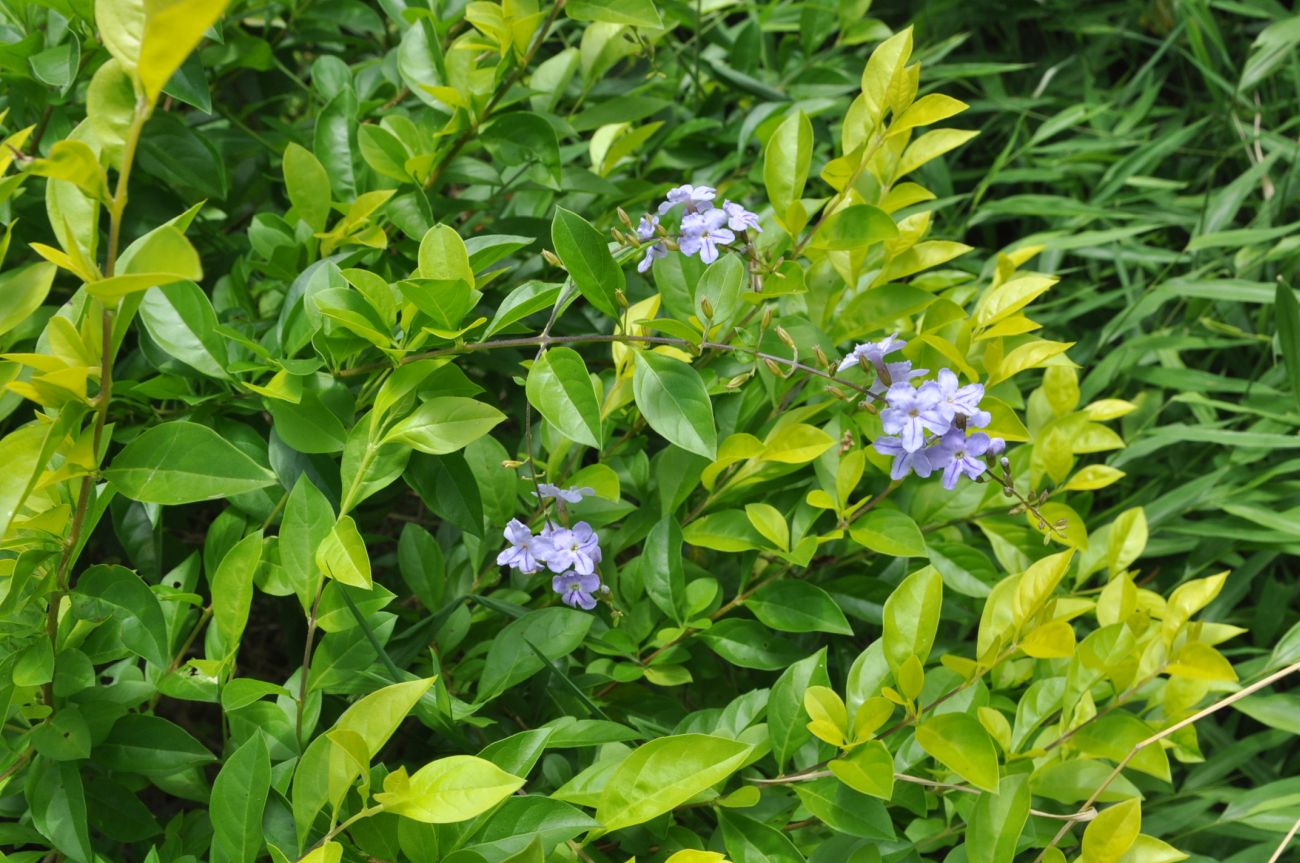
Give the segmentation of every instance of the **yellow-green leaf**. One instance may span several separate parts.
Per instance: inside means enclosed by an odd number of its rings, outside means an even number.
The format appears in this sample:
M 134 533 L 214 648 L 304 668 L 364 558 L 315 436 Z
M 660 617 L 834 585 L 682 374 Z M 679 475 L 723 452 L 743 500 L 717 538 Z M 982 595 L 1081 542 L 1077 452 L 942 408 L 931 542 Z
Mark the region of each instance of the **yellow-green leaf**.
M 205 33 L 224 13 L 230 0 L 145 0 L 146 17 L 139 53 L 138 76 L 149 104 L 156 102 L 163 88 L 174 73 L 197 46 Z
M 350 515 L 343 515 L 316 550 L 315 561 L 319 570 L 328 577 L 350 586 L 366 589 L 370 589 L 373 585 L 370 561 L 365 545 L 354 520 Z
M 1083 835 L 1081 863 L 1117 863 L 1135 842 L 1141 827 L 1141 809 L 1139 799 L 1133 798 L 1114 805 L 1102 811 L 1089 823 Z

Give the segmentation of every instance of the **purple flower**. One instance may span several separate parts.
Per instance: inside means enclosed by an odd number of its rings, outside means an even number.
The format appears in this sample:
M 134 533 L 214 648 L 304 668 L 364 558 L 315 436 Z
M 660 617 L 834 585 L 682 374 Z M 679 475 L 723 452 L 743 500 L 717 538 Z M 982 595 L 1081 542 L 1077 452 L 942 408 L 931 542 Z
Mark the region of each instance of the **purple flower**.
M 718 244 L 725 245 L 735 240 L 734 232 L 722 226 L 726 223 L 726 213 L 719 209 L 712 209 L 701 213 L 691 213 L 682 218 L 682 234 L 679 240 L 679 248 L 684 254 L 691 255 L 699 253 L 701 260 L 707 264 L 716 261 L 719 255 Z
M 658 210 L 659 215 L 666 214 L 679 204 L 684 204 L 686 213 L 694 213 L 699 210 L 713 207 L 711 201 L 716 197 L 716 190 L 712 187 L 684 184 L 669 191 L 664 202 L 659 205 Z
M 503 532 L 511 546 L 500 552 L 497 558 L 497 564 L 512 567 L 525 574 L 531 574 L 540 570 L 552 551 L 552 545 L 537 536 L 533 536 L 527 525 L 513 518 L 506 526 Z
M 602 587 L 599 577 L 594 574 L 580 574 L 570 571 L 553 577 L 553 590 L 562 595 L 562 601 L 571 607 L 587 610 L 593 610 L 597 603 L 593 593 Z
M 563 573 L 569 570 L 574 570 L 581 575 L 589 575 L 595 572 L 595 565 L 602 560 L 602 552 L 599 545 L 599 537 L 586 521 L 578 523 L 571 528 L 560 527 L 549 523 L 542 534 L 551 547 L 545 560 L 552 573 Z
M 646 247 L 646 253 L 637 266 L 638 273 L 645 273 L 650 269 L 654 261 L 667 255 L 668 251 L 667 247 L 662 243 L 656 243 Z
M 659 223 L 659 218 L 657 215 L 647 214 L 642 216 L 637 228 L 637 234 L 639 239 L 646 242 L 655 236 L 657 227 Z
M 910 471 L 922 477 L 928 477 L 933 471 L 929 456 L 924 448 L 909 452 L 903 446 L 900 437 L 883 436 L 875 439 L 873 445 L 878 452 L 895 457 L 890 470 L 891 479 L 900 480 L 907 476 Z
M 905 347 L 907 342 L 896 338 L 897 332 L 878 342 L 870 342 L 858 344 L 839 364 L 837 371 L 841 372 L 858 365 L 861 359 L 866 359 L 879 370 L 884 362 L 884 357 Z
M 1006 445 L 1005 439 L 999 437 L 991 437 L 988 448 L 987 454 L 995 456 L 999 456 L 1004 452 Z
M 727 226 L 734 231 L 744 231 L 748 229 L 752 229 L 758 232 L 762 232 L 757 215 L 738 204 L 726 200 L 722 208 L 728 219 Z
M 984 388 L 982 384 L 974 383 L 964 386 L 959 386 L 959 380 L 956 374 L 949 369 L 945 368 L 939 371 L 937 383 L 943 398 L 943 406 L 949 417 L 960 415 L 971 418 L 973 426 L 980 427 L 987 425 L 991 418 L 988 412 L 980 410 L 979 405 L 984 395 Z
M 974 480 L 987 470 L 987 465 L 979 457 L 989 451 L 991 440 L 985 433 L 978 432 L 967 437 L 963 430 L 954 428 L 945 434 L 934 448 L 931 462 L 934 467 L 943 469 L 943 487 L 950 490 L 954 488 L 959 477 L 963 474 Z
M 943 397 L 937 386 L 929 381 L 918 390 L 906 382 L 898 382 L 889 387 L 886 397 L 889 406 L 881 411 L 882 426 L 888 434 L 900 436 L 904 451 L 915 452 L 925 445 L 925 430 L 939 436 L 948 430 L 950 422 L 944 415 L 941 403 Z
M 547 483 L 540 483 L 537 491 L 533 491 L 536 497 L 540 491 L 540 499 L 559 499 L 569 503 L 579 503 L 586 496 L 591 496 L 595 494 L 595 490 L 590 487 L 572 487 L 565 489 L 561 488 L 556 485 Z

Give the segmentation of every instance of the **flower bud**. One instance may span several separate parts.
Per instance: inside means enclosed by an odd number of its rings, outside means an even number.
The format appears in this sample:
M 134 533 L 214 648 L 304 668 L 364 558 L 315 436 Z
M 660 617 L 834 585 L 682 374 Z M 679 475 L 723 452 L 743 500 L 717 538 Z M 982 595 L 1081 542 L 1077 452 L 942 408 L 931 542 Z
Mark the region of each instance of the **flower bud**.
M 619 207 L 616 210 L 618 217 L 625 227 L 632 228 L 633 224 L 629 216 L 623 208 Z
M 625 309 L 629 307 L 629 303 L 625 294 L 621 289 L 615 289 L 615 299 L 620 308 Z
M 773 320 L 773 306 L 767 306 L 764 310 L 761 320 L 760 328 L 764 331 L 770 328 Z
M 814 354 L 819 364 L 824 368 L 828 369 L 831 367 L 831 363 L 819 344 L 814 347 Z
M 560 259 L 554 253 L 547 249 L 542 249 L 542 255 L 545 261 L 550 264 L 557 267 L 562 267 L 563 265 Z
M 506 469 L 516 469 L 524 465 L 524 461 L 513 459 L 506 459 L 501 462 L 501 466 Z
M 1000 464 L 1004 471 L 1010 473 L 1011 464 L 1009 458 L 1004 455 L 1000 460 Z
M 827 386 L 827 391 L 837 398 L 846 400 L 852 397 L 839 387 L 833 385 Z
M 796 345 L 793 339 L 787 331 L 782 327 L 778 325 L 776 328 L 776 332 L 779 338 L 790 348 L 797 351 Z
M 711 302 L 707 296 L 700 298 L 700 308 L 705 318 L 711 320 L 714 316 L 714 308 Z
M 744 373 L 735 376 L 726 382 L 725 387 L 728 389 L 737 389 L 749 380 L 752 374 Z
M 785 374 L 779 365 L 770 358 L 764 358 L 764 363 L 771 372 L 779 377 L 784 378 Z

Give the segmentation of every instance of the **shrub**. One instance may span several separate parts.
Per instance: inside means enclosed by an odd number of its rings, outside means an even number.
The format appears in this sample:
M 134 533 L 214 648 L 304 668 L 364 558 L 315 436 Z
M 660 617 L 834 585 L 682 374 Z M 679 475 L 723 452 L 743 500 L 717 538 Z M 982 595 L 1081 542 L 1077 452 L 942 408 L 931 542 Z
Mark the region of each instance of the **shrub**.
M 1237 673 L 1216 647 L 1241 630 L 1200 618 L 1225 576 L 1191 580 L 1164 597 L 1137 579 L 1148 527 L 1140 506 L 1099 524 L 1090 499 L 1124 475 L 1095 457 L 1124 445 L 1107 423 L 1133 409 L 1122 399 L 1082 400 L 1070 343 L 1042 337 L 1031 308 L 1057 280 L 1028 268 L 1040 248 L 1016 245 L 979 263 L 968 245 L 936 238 L 944 157 L 975 134 L 942 125 L 967 106 L 924 85 L 908 28 L 892 33 L 848 3 L 839 17 L 781 7 L 711 11 L 649 0 L 471 3 L 439 15 L 398 2 L 249 7 L 198 0 L 34 6 L 11 18 L 12 50 L 32 71 L 10 113 L 36 116 L 8 138 L 6 265 L 0 299 L 8 432 L 0 442 L 5 704 L 2 835 L 17 859 L 278 861 L 619 859 L 730 860 L 1058 860 L 1081 843 L 1083 860 L 1149 863 L 1186 856 L 1142 829 L 1142 797 L 1167 790 L 1176 764 L 1200 759 L 1195 720 L 1297 668 L 1280 660 L 1236 693 Z

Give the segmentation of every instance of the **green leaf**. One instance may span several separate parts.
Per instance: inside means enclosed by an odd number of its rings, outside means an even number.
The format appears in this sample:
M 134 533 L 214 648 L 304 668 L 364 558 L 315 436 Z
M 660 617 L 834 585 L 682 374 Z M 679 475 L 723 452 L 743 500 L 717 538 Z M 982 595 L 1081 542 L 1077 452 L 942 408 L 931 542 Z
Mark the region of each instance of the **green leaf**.
M 316 549 L 314 560 L 319 571 L 328 577 L 348 586 L 370 589 L 373 584 L 370 561 L 364 540 L 361 536 L 354 519 L 349 515 L 342 515 Z
M 95 3 L 95 22 L 104 46 L 109 52 L 134 79 L 138 77 L 137 68 L 146 21 L 145 0 L 103 0 Z
M 891 103 L 893 84 L 900 75 L 911 54 L 913 44 L 910 26 L 880 43 L 868 59 L 861 80 L 861 87 L 868 109 L 876 121 L 880 120 Z
M 1141 830 L 1141 802 L 1134 797 L 1103 810 L 1087 825 L 1082 838 L 1082 848 L 1081 863 L 1117 863 L 1135 842 Z
M 825 632 L 842 635 L 852 635 L 853 631 L 844 614 L 831 596 L 820 588 L 805 581 L 777 580 L 763 586 L 744 603 L 761 622 L 775 629 L 788 632 Z
M 784 668 L 797 659 L 801 652 L 792 642 L 772 635 L 763 625 L 756 621 L 728 617 L 696 636 L 729 663 L 745 668 L 771 671 Z
M 139 307 L 140 318 L 153 341 L 164 351 L 197 371 L 214 378 L 231 380 L 225 368 L 228 361 L 226 341 L 217 332 L 218 320 L 208 296 L 192 281 L 178 281 L 168 285 L 150 288 L 144 294 Z
M 764 538 L 756 531 L 746 513 L 740 510 L 728 509 L 711 513 L 691 522 L 683 531 L 684 541 L 691 545 L 726 552 L 735 552 L 765 548 Z
M 151 427 L 132 441 L 119 453 L 105 472 L 105 477 L 125 496 L 142 502 L 176 505 L 223 498 L 263 488 L 276 482 L 275 476 L 208 427 L 185 421 L 172 421 Z
M 863 839 L 891 841 L 895 837 L 892 821 L 883 803 L 851 788 L 836 778 L 824 778 L 794 785 L 794 789 L 802 802 L 814 816 L 833 829 Z
M 238 647 L 248 620 L 254 589 L 254 576 L 262 558 L 263 550 L 263 536 L 260 530 L 243 538 L 226 553 L 211 578 L 213 619 L 227 656 L 233 653 Z
M 584 21 L 594 21 L 643 27 L 660 28 L 664 25 L 653 0 L 571 0 L 565 7 L 566 14 L 572 19 Z
M 573 349 L 556 347 L 543 352 L 529 370 L 526 383 L 526 397 L 540 413 L 565 436 L 574 441 L 599 449 L 603 438 L 600 410 L 595 387 L 582 357 Z
M 137 573 L 120 566 L 97 565 L 91 567 L 78 577 L 72 598 L 77 616 L 82 619 L 110 617 L 119 624 L 122 644 L 157 667 L 164 669 L 170 664 L 166 622 L 159 600 Z
M 656 606 L 677 623 L 683 622 L 683 612 L 685 593 L 685 581 L 682 549 L 683 541 L 682 532 L 676 520 L 670 516 L 656 523 L 645 539 L 641 561 L 641 576 L 647 595 Z
M 316 592 L 320 574 L 315 562 L 316 550 L 333 529 L 336 520 L 333 508 L 325 497 L 316 487 L 305 472 L 298 479 L 289 495 L 279 529 L 278 546 L 281 565 L 304 610 L 309 609 Z
M 716 458 L 717 436 L 711 401 L 702 379 L 694 368 L 686 363 L 654 352 L 636 351 L 633 384 L 635 402 L 649 425 L 670 442 L 688 451 L 712 460 Z
M 828 768 L 839 780 L 858 792 L 884 800 L 891 800 L 895 780 L 893 755 L 881 740 L 870 740 L 855 747 L 846 755 L 829 763 Z
M 816 653 L 789 665 L 771 688 L 767 709 L 767 723 L 772 752 L 778 766 L 784 769 L 784 764 L 809 738 L 804 707 L 804 695 L 810 685 L 829 686 L 829 680 L 826 670 L 826 647 Z
M 790 233 L 796 232 L 802 228 L 802 220 L 794 212 L 795 205 L 800 201 L 811 165 L 813 137 L 811 124 L 806 114 L 799 109 L 788 116 L 769 138 L 764 151 L 764 182 L 769 199 L 778 218 Z
M 197 46 L 205 33 L 223 14 L 230 0 L 145 0 L 146 20 L 139 55 L 138 73 L 145 95 L 151 104 L 156 102 L 163 88 L 174 73 Z
M 557 207 L 551 233 L 555 251 L 578 289 L 587 300 L 600 311 L 611 318 L 617 318 L 619 313 L 615 297 L 617 292 L 624 290 L 626 285 L 624 274 L 610 253 L 606 238 L 582 217 L 561 207 Z
M 403 769 L 389 775 L 385 781 L 385 791 L 375 795 L 375 800 L 384 805 L 386 811 L 426 823 L 452 823 L 472 818 L 491 808 L 523 786 L 525 780 L 504 771 L 489 761 L 469 755 L 456 755 L 434 761 L 407 778 Z
M 286 191 L 292 206 L 298 217 L 307 223 L 315 232 L 322 232 L 326 229 L 331 207 L 331 190 L 328 173 L 317 157 L 310 151 L 296 143 L 290 143 L 284 152 L 282 168 Z
M 229 757 L 213 782 L 209 810 L 213 831 L 211 860 L 215 863 L 253 863 L 262 849 L 264 835 L 262 823 L 271 781 L 271 762 L 262 734 L 255 733 Z
M 926 555 L 926 544 L 920 529 L 911 517 L 897 509 L 884 508 L 871 510 L 858 520 L 850 530 L 850 534 L 854 540 L 867 548 L 885 555 L 897 557 L 920 557 Z
M 118 275 L 88 283 L 87 290 L 91 295 L 108 302 L 115 302 L 130 294 L 182 280 L 202 280 L 203 272 L 198 252 L 180 229 L 172 224 L 163 224 L 131 245 L 129 250 L 132 254 L 123 253 Z
M 891 137 L 916 127 L 930 125 L 951 117 L 965 110 L 969 105 L 951 97 L 940 93 L 930 93 L 918 99 L 910 105 L 890 123 L 888 133 Z
M 643 823 L 671 810 L 731 775 L 743 764 L 753 747 L 740 741 L 700 734 L 687 734 L 657 738 L 638 748 L 614 770 L 600 796 L 595 816 L 608 832 Z
M 485 341 L 529 316 L 554 307 L 561 293 L 562 285 L 535 281 L 528 281 L 511 291 L 501 302 L 483 334 L 480 340 Z
M 899 234 L 896 224 L 888 214 L 876 207 L 864 204 L 847 207 L 832 214 L 818 230 L 812 243 L 814 247 L 829 250 L 863 250 L 878 243 L 897 238 Z
M 745 505 L 745 512 L 752 526 L 769 542 L 774 546 L 784 552 L 790 551 L 790 544 L 789 527 L 780 511 L 769 504 L 763 503 L 751 503 Z
M 719 809 L 717 813 L 728 855 L 736 863 L 804 863 L 804 858 L 793 843 L 783 832 L 756 820 L 726 809 Z
M 909 656 L 916 656 L 923 664 L 929 656 L 938 628 L 942 608 L 943 586 L 941 577 L 934 567 L 928 566 L 907 577 L 892 593 L 885 603 L 883 611 L 883 641 L 885 657 L 895 674 Z
M 211 753 L 198 741 L 178 725 L 160 717 L 138 714 L 127 714 L 116 722 L 105 740 L 95 747 L 92 758 L 95 762 L 108 769 L 126 774 L 139 774 L 147 776 L 158 776 L 174 774 L 189 768 L 202 766 L 215 760 Z
M 553 607 L 529 612 L 500 630 L 490 643 L 477 690 L 477 701 L 484 702 L 527 679 L 545 667 L 543 661 L 528 648 L 528 644 L 536 645 L 547 660 L 556 660 L 571 653 L 581 644 L 593 622 L 592 615 L 564 607 Z
M 935 716 L 921 724 L 916 731 L 916 742 L 930 755 L 977 788 L 997 794 L 999 786 L 999 766 L 995 743 L 977 719 L 965 713 L 949 713 Z
M 0 274 L 0 335 L 10 331 L 30 317 L 42 305 L 50 290 L 58 268 L 53 263 L 40 262 Z
M 1295 400 L 1300 405 L 1300 301 L 1297 301 L 1294 290 L 1288 285 L 1279 280 L 1275 295 L 1276 328 L 1289 383 Z
M 75 863 L 92 863 L 96 859 L 90 841 L 84 788 L 79 764 L 72 762 L 53 762 L 43 757 L 36 757 L 28 773 L 27 803 L 30 808 L 32 824 L 60 852 Z
M 418 273 L 421 278 L 448 281 L 460 281 L 472 288 L 475 284 L 474 272 L 470 264 L 469 253 L 464 241 L 454 229 L 446 225 L 436 225 L 427 231 L 421 241 L 418 253 Z
M 1028 819 L 1031 797 L 1027 776 L 1022 774 L 1005 776 L 1001 779 L 998 794 L 981 794 L 967 823 L 965 849 L 969 863 L 1012 863 L 1020 837 Z
M 696 316 L 702 321 L 708 320 L 711 327 L 726 326 L 731 323 L 740 308 L 746 283 L 746 266 L 738 255 L 725 255 L 707 267 L 697 283 L 695 293 L 695 304 Z M 703 305 L 706 299 L 712 310 L 712 315 L 707 315 Z
M 441 455 L 458 451 L 489 432 L 506 418 L 501 411 L 475 399 L 455 396 L 441 396 L 432 398 L 422 404 L 410 415 L 398 423 L 385 435 L 383 442 L 402 442 L 426 454 Z

